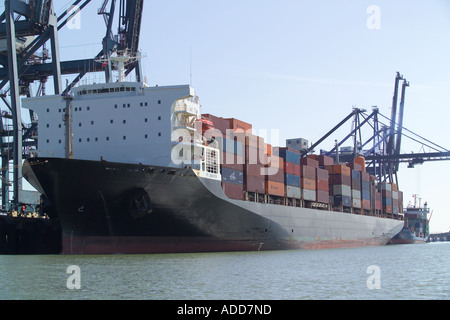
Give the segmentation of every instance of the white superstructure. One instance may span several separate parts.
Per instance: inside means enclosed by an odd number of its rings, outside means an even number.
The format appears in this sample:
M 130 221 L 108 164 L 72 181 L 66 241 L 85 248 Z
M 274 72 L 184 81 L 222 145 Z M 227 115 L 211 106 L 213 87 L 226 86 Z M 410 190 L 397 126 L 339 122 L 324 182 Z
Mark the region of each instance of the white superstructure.
M 132 163 L 140 163 L 159 165 L 171 165 L 171 111 L 173 103 L 178 99 L 195 96 L 194 89 L 187 85 L 154 87 L 145 87 L 142 83 L 118 82 L 80 86 L 73 89 L 72 112 L 72 129 L 73 155 L 74 159 L 98 160 L 103 159 L 109 161 Z M 43 157 L 65 157 L 65 125 L 64 120 L 66 101 L 62 96 L 55 95 L 23 99 L 23 108 L 31 109 L 38 115 L 38 146 L 37 155 Z

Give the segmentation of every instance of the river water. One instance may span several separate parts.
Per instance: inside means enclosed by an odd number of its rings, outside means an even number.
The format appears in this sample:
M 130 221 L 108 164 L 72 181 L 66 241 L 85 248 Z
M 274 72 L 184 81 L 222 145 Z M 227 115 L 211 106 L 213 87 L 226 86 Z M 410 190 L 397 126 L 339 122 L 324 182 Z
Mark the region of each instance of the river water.
M 84 299 L 195 300 L 236 300 L 337 299 L 341 300 L 358 299 L 450 299 L 450 242 L 340 249 L 250 252 L 178 254 L 65 256 L 59 255 L 16 256 L 0 255 L 0 300 L 27 299 L 77 300 Z

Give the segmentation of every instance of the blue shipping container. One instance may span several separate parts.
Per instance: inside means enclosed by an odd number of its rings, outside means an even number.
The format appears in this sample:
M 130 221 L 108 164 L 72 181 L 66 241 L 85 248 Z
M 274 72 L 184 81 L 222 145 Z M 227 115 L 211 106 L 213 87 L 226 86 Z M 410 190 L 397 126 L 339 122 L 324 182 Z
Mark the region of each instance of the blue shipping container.
M 388 206 L 392 206 L 392 198 L 387 198 L 383 197 L 382 200 L 382 204 Z
M 243 185 L 243 172 L 238 170 L 230 169 L 231 168 L 222 167 L 222 181 L 228 183 Z
M 220 138 L 218 139 L 222 139 L 221 144 L 223 152 L 231 153 L 237 155 L 243 155 L 243 146 L 241 142 L 233 140 L 234 139 Z
M 342 206 L 340 205 L 347 207 L 351 207 L 352 205 L 352 201 L 351 197 L 339 195 L 334 195 L 333 198 L 333 205 L 336 206 Z
M 285 180 L 287 185 L 298 187 L 300 187 L 300 176 L 293 175 L 291 174 L 287 174 L 286 172 L 285 176 Z
M 284 149 L 279 149 L 279 156 L 283 158 L 284 161 L 300 165 L 300 155 L 294 152 Z
M 351 170 L 352 179 L 360 181 L 361 179 L 361 172 L 359 171 Z
M 361 190 L 371 191 L 370 190 L 370 182 L 366 181 L 361 181 Z
M 365 190 L 361 190 L 361 199 L 366 200 L 370 200 L 370 191 Z

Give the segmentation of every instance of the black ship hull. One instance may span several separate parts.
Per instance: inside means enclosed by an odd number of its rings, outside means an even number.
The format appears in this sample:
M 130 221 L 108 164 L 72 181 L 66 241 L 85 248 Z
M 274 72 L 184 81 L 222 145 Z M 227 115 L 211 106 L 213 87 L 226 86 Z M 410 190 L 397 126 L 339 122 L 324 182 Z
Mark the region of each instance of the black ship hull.
M 416 237 L 406 225 L 402 230 L 389 241 L 389 244 L 411 244 L 426 243 L 428 237 Z
M 403 221 L 370 216 L 236 200 L 228 199 L 223 192 L 220 181 L 201 178 L 190 168 L 177 168 L 57 158 L 33 158 L 26 161 L 23 168 L 24 177 L 39 191 L 43 194 L 51 205 L 52 215 L 62 223 L 62 254 L 161 253 L 176 252 L 241 251 L 262 250 L 328 248 L 361 246 L 384 245 L 402 229 Z

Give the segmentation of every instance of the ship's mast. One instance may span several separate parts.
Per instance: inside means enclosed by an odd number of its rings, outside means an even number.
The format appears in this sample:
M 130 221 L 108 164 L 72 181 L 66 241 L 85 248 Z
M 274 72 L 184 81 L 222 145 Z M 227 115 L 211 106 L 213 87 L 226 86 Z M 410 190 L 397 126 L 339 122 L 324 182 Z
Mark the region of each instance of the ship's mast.
M 143 56 L 138 52 L 131 52 L 128 50 L 124 50 L 122 51 L 115 51 L 107 58 L 101 59 L 97 59 L 96 61 L 108 66 L 109 73 L 109 77 L 105 78 L 107 82 L 126 82 L 126 72 L 129 65 L 135 64 L 139 69 L 141 64 L 139 62 Z M 118 79 L 114 80 L 112 75 L 113 71 L 117 71 L 117 78 Z

